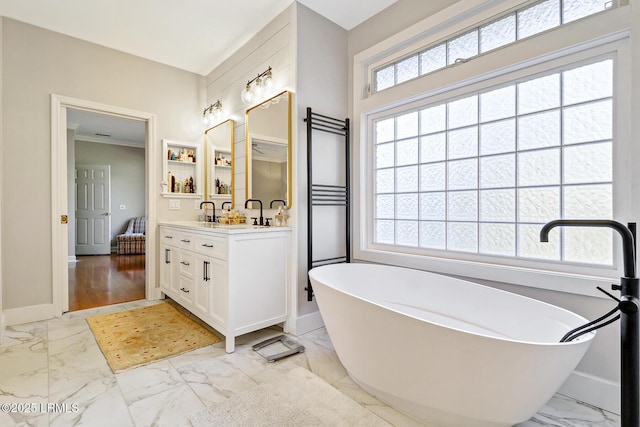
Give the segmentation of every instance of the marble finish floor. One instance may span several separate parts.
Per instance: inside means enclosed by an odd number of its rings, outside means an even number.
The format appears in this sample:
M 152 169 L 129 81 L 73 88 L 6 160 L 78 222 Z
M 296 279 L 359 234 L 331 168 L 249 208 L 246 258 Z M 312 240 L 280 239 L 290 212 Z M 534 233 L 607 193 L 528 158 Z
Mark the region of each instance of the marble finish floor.
M 298 367 L 307 369 L 368 410 L 394 426 L 421 426 L 418 422 L 386 405 L 364 391 L 352 381 L 339 361 L 324 328 L 297 337 L 306 347 L 305 352 L 274 363 L 268 363 L 250 348 L 254 344 L 282 332 L 276 328 L 269 328 L 239 337 L 236 341 L 236 351 L 230 355 L 225 352 L 223 342 L 117 374 L 111 372 L 85 320 L 87 316 L 145 305 L 153 302 L 140 301 L 69 313 L 60 318 L 8 327 L 0 348 L 0 426 L 190 426 L 189 418 L 206 408 L 276 377 L 278 373 Z M 535 417 L 517 427 L 559 426 L 579 427 L 610 426 L 620 426 L 619 417 L 557 394 Z M 21 412 L 5 412 L 7 407 L 20 408 Z

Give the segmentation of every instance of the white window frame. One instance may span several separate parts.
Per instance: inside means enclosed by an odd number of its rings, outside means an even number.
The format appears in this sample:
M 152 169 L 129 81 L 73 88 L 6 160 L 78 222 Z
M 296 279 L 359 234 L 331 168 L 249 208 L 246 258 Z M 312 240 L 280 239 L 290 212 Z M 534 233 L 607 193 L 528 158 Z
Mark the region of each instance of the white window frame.
M 479 21 L 490 19 L 489 12 L 499 14 L 494 1 L 484 2 L 485 8 L 479 8 L 478 2 L 462 1 L 359 54 L 354 57 L 354 180 L 354 260 L 390 264 L 473 278 L 601 297 L 595 286 L 606 286 L 622 275 L 621 244 L 616 232 L 613 241 L 614 268 L 562 262 L 509 258 L 508 264 L 503 264 L 504 257 L 448 252 L 444 258 L 443 251 L 373 244 L 374 205 L 372 123 L 378 117 L 409 108 L 427 100 L 431 104 L 477 92 L 487 87 L 511 82 L 531 75 L 542 74 L 568 65 L 605 57 L 614 57 L 613 200 L 613 219 L 623 223 L 634 221 L 630 199 L 632 185 L 630 126 L 631 96 L 630 92 L 631 60 L 629 44 L 630 12 L 627 5 L 578 20 L 478 56 L 466 63 L 442 69 L 373 94 L 367 92 L 373 63 L 399 56 L 409 40 L 415 40 L 415 34 L 426 34 L 437 20 L 446 21 L 443 16 L 465 16 L 467 26 L 476 25 Z M 460 31 L 462 27 L 454 26 L 431 36 L 442 39 Z M 501 3 L 512 8 L 525 2 L 510 1 Z M 480 9 L 480 13 L 473 22 L 469 14 Z M 466 15 L 459 9 L 465 6 L 467 11 Z

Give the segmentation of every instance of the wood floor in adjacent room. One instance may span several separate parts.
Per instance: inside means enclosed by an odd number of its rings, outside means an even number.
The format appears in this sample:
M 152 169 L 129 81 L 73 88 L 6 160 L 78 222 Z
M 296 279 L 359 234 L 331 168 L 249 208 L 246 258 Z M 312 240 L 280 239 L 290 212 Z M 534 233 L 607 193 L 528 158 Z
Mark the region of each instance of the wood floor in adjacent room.
M 69 263 L 69 311 L 74 311 L 138 300 L 145 298 L 145 255 L 122 255 L 113 254 L 109 255 L 78 256 L 76 263 Z

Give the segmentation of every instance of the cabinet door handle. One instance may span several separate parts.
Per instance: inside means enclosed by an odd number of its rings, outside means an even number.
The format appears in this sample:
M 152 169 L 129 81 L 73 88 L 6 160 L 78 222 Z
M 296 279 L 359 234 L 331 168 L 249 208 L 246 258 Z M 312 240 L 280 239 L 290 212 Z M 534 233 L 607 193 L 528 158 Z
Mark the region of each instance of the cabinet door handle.
M 180 261 L 180 263 L 186 266 L 189 266 L 190 264 L 190 263 L 182 261 Z
M 165 263 L 168 264 L 170 263 L 170 249 L 165 249 Z
M 181 239 L 182 242 L 186 243 L 190 243 L 190 240 L 186 239 Z
M 173 236 L 167 235 L 163 236 L 167 239 L 173 239 Z
M 213 248 L 214 246 L 215 245 L 206 244 L 202 244 L 203 247 L 209 248 Z
M 185 293 L 189 293 L 190 291 L 186 289 L 184 287 L 179 289 Z
M 203 279 L 204 281 L 208 281 L 210 280 L 209 273 L 209 266 L 210 262 L 208 261 L 204 261 L 204 275 Z

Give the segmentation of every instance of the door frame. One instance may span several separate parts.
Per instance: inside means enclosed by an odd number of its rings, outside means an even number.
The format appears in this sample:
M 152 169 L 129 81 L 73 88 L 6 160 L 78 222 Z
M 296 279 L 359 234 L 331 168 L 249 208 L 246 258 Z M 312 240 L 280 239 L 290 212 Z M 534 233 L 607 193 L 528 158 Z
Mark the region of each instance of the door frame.
M 157 221 L 156 217 L 157 205 L 156 192 L 151 190 L 159 188 L 158 155 L 156 144 L 156 118 L 155 114 L 60 95 L 51 94 L 51 155 L 52 259 L 52 300 L 55 317 L 59 317 L 69 309 L 68 266 L 68 224 L 62 224 L 62 216 L 68 215 L 67 172 L 67 108 L 77 109 L 146 122 L 145 159 L 146 178 L 145 187 L 145 200 L 147 221 L 146 236 L 146 245 L 145 294 L 147 300 L 160 299 L 161 295 L 156 279 L 156 235 Z

